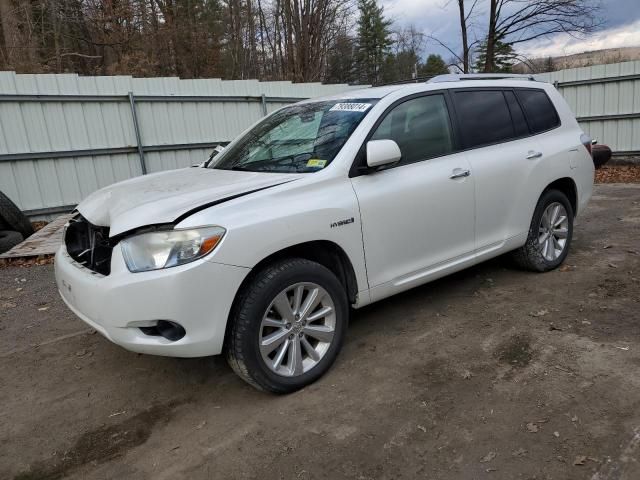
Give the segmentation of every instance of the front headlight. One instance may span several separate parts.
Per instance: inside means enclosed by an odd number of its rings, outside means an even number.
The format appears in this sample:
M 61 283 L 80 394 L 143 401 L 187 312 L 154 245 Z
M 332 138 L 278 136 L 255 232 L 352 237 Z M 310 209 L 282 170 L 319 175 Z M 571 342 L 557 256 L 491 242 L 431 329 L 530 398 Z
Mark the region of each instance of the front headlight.
M 132 272 L 140 272 L 167 268 L 191 262 L 208 254 L 216 247 L 226 232 L 224 228 L 217 226 L 212 226 L 193 229 L 158 231 L 139 234 L 125 239 L 121 241 L 121 247 L 127 268 Z

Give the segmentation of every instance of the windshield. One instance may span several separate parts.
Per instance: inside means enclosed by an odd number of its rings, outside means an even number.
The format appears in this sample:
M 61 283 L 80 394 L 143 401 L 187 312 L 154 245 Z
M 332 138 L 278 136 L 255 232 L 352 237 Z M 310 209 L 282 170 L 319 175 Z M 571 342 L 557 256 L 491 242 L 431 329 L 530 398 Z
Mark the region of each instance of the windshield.
M 298 104 L 283 108 L 259 123 L 237 142 L 212 161 L 208 168 L 228 170 L 240 170 L 258 172 L 282 172 L 289 173 L 314 172 L 322 169 L 330 164 L 359 123 L 378 99 L 342 100 Z

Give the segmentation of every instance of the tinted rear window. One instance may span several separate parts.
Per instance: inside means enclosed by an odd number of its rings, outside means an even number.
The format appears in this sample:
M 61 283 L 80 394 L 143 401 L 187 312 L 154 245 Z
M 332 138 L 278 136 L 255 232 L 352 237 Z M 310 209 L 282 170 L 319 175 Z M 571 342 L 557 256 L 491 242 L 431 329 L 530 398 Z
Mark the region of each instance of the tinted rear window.
M 478 91 L 465 91 L 455 92 L 456 109 L 460 124 L 465 148 L 469 148 L 496 143 L 516 137 L 510 112 L 502 91 L 480 90 Z
M 523 108 L 532 132 L 533 133 L 539 133 L 554 128 L 559 125 L 559 118 L 553 105 L 545 92 L 541 90 L 516 90 L 516 94 Z

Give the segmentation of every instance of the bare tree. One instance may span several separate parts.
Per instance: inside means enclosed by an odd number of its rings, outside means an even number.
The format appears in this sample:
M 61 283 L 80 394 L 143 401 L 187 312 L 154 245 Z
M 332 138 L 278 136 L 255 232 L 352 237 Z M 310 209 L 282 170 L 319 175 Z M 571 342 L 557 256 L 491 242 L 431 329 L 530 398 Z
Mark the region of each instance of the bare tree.
M 478 43 L 477 39 L 470 41 L 470 32 L 474 18 L 477 16 L 476 9 L 480 0 L 472 0 L 469 8 L 466 7 L 465 0 L 455 0 L 458 7 L 461 36 L 461 53 L 457 52 L 433 35 L 428 35 L 428 38 L 447 50 L 451 54 L 450 65 L 463 73 L 469 73 L 472 61 L 471 57 L 473 49 Z M 447 7 L 451 6 L 452 0 L 450 0 L 444 5 Z
M 85 74 L 177 75 L 183 78 L 203 77 L 285 79 L 300 81 L 322 80 L 327 73 L 329 53 L 337 41 L 339 33 L 352 31 L 355 22 L 351 15 L 356 0 L 0 0 L 0 69 L 13 69 L 19 72 L 75 72 Z
M 256 33 L 260 47 L 260 56 L 263 66 L 261 72 L 265 78 L 276 79 L 285 78 L 296 81 L 312 81 L 321 79 L 326 71 L 328 53 L 341 32 L 345 31 L 354 1 L 328 0 L 258 0 L 255 8 L 260 32 Z
M 25 65 L 27 68 L 37 62 L 36 55 L 35 37 L 31 20 L 32 13 L 31 2 L 27 0 L 19 0 L 15 1 L 7 0 L 0 0 L 0 55 L 5 62 L 11 65 L 18 66 Z
M 572 35 L 581 35 L 594 31 L 602 25 L 597 16 L 600 9 L 599 0 L 490 0 L 488 30 L 486 41 L 486 54 L 484 72 L 490 72 L 494 64 L 495 47 L 498 42 L 513 45 L 519 44 L 558 33 L 566 33 Z
M 465 11 L 465 0 L 457 0 L 459 11 L 459 18 L 461 30 L 462 44 L 462 64 L 463 73 L 469 73 L 471 61 L 470 57 L 472 44 L 470 47 L 468 36 L 468 26 L 474 10 L 479 0 L 474 0 L 468 11 Z
M 424 34 L 418 30 L 413 24 L 407 27 L 393 30 L 390 37 L 392 44 L 390 50 L 390 54 L 382 73 L 383 81 L 393 81 L 403 79 L 417 78 L 421 57 L 425 44 Z

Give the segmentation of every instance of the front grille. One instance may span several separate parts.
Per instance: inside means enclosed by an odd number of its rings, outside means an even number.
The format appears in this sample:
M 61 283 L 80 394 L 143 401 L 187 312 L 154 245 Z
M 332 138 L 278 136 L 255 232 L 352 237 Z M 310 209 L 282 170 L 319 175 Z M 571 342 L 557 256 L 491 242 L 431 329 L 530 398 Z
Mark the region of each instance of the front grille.
M 110 242 L 109 237 L 109 227 L 94 226 L 79 214 L 70 221 L 66 231 L 64 240 L 68 254 L 76 261 L 91 270 L 106 276 L 110 274 L 111 259 L 113 246 Z

